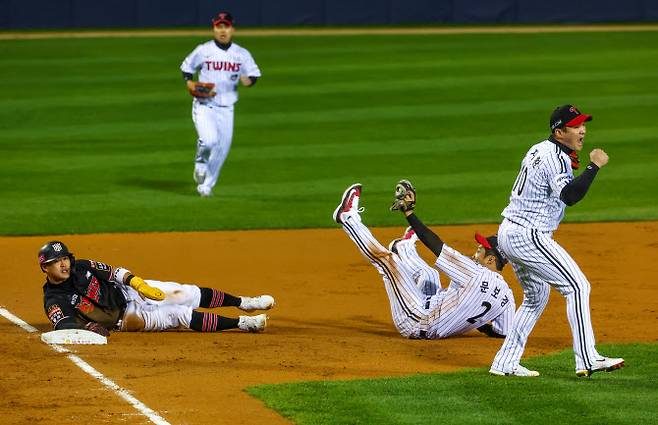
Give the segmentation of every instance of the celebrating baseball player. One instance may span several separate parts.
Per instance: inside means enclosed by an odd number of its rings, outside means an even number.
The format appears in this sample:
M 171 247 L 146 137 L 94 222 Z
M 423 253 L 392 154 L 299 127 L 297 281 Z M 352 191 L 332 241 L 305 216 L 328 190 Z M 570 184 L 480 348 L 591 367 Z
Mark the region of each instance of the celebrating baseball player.
M 180 283 L 145 280 L 132 274 L 129 270 L 120 267 L 116 268 L 101 262 L 76 258 L 61 241 L 50 241 L 39 250 L 38 259 L 41 270 L 46 274 L 46 281 L 43 287 L 44 295 L 44 309 L 55 330 L 68 329 L 86 329 L 108 337 L 110 331 L 157 331 L 185 328 L 201 332 L 216 332 L 235 328 L 249 332 L 258 332 L 265 329 L 267 321 L 266 314 L 230 318 L 206 312 L 200 312 L 195 309 L 233 306 L 245 311 L 266 310 L 274 307 L 274 299 L 269 295 L 254 297 L 237 297 L 215 289 Z
M 600 168 L 608 164 L 608 155 L 601 149 L 593 149 L 589 156 L 591 161 L 580 175 L 574 178 L 573 169 L 579 168 L 578 152 L 582 150 L 586 129 L 585 123 L 592 120 L 592 115 L 582 114 L 574 105 L 564 105 L 555 109 L 550 118 L 551 135 L 545 140 L 531 147 L 522 161 L 519 174 L 512 188 L 509 205 L 501 212 L 504 219 L 498 230 L 499 249 L 511 263 L 524 292 L 524 299 L 514 318 L 513 324 L 501 348 L 494 358 L 490 373 L 497 375 L 538 376 L 538 372 L 523 367 L 520 362 L 528 337 L 547 304 L 551 285 L 566 298 L 568 320 L 571 327 L 575 357 L 576 376 L 588 376 L 597 371 L 612 371 L 623 366 L 624 360 L 620 358 L 610 358 L 600 355 L 596 350 L 589 305 L 590 283 L 571 256 L 552 237 L 564 215 L 565 207 L 574 205 L 584 197 Z
M 232 42 L 234 31 L 233 19 L 230 13 L 222 12 L 212 19 L 214 39 L 199 45 L 185 58 L 180 68 L 187 85 L 188 90 L 193 97 L 192 117 L 198 136 L 193 177 L 197 185 L 197 192 L 203 197 L 210 196 L 219 176 L 221 168 L 230 150 L 233 135 L 234 105 L 238 99 L 238 87 L 239 83 L 246 87 L 253 86 L 261 75 L 260 70 L 248 50 Z M 198 73 L 197 82 L 193 76 Z
M 506 261 L 498 254 L 496 236 L 486 238 L 477 233 L 475 237 L 479 244 L 473 258 L 466 257 L 447 245 L 414 215 L 415 191 L 408 181 L 398 183 L 397 199 L 394 208 L 405 212 L 411 225 L 405 232 L 404 237 L 392 241 L 388 249 L 381 245 L 362 222 L 359 205 L 362 187 L 358 182 L 347 188 L 333 215 L 334 220 L 339 223 L 361 252 L 374 266 L 382 276 L 390 304 L 393 321 L 400 334 L 405 337 L 415 339 L 438 339 L 464 333 L 475 328 L 491 337 L 502 337 L 507 334 L 515 309 L 513 293 L 500 275 L 496 271 L 502 270 Z M 447 288 L 441 287 L 438 271 L 427 264 L 417 253 L 415 243 L 419 238 L 437 255 L 436 266 L 452 280 Z M 413 192 L 413 201 L 409 200 Z

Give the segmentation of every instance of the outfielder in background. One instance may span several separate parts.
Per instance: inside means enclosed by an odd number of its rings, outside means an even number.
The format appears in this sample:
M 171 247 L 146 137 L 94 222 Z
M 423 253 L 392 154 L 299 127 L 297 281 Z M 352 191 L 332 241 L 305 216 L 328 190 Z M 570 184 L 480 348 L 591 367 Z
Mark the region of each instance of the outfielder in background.
M 490 372 L 497 375 L 538 376 L 539 372 L 530 370 L 519 364 L 530 333 L 547 305 L 551 286 L 561 293 L 566 299 L 568 321 L 572 330 L 576 375 L 581 377 L 588 376 L 597 371 L 612 371 L 624 365 L 624 359 L 604 357 L 597 352 L 591 319 L 589 302 L 590 284 L 574 260 L 552 237 L 564 215 L 566 206 L 572 206 L 584 197 L 600 168 L 608 164 L 608 155 L 601 149 L 593 149 L 589 156 L 591 161 L 580 175 L 574 179 L 573 169 L 580 168 L 577 153 L 582 150 L 586 129 L 585 123 L 591 120 L 593 116 L 582 114 L 574 105 L 564 105 L 555 109 L 550 118 L 551 135 L 545 140 L 531 147 L 522 161 L 519 174 L 512 188 L 509 204 L 502 212 L 504 219 L 498 230 L 499 248 L 511 263 L 524 292 L 524 299 L 515 316 L 511 330 L 493 361 Z
M 55 330 L 68 329 L 86 329 L 108 337 L 110 331 L 159 331 L 184 328 L 202 332 L 215 332 L 235 328 L 250 332 L 261 332 L 266 326 L 268 317 L 264 314 L 231 318 L 205 312 L 197 312 L 197 308 L 211 308 L 233 306 L 245 311 L 266 310 L 273 307 L 274 299 L 268 295 L 253 297 L 237 297 L 212 288 L 205 288 L 192 285 L 141 279 L 126 269 L 113 267 L 99 261 L 76 259 L 61 241 L 52 241 L 45 244 L 38 253 L 39 266 L 46 275 L 46 281 L 43 287 L 44 295 L 44 309 Z
M 362 253 L 375 267 L 382 276 L 390 304 L 394 324 L 402 336 L 414 339 L 438 339 L 464 333 L 475 328 L 491 337 L 505 337 L 516 309 L 513 294 L 501 275 L 496 272 L 503 269 L 505 262 L 496 249 L 496 237 L 485 238 L 476 233 L 479 245 L 473 258 L 466 257 L 443 243 L 439 237 L 421 223 L 413 214 L 415 192 L 409 181 L 403 181 L 407 198 L 414 196 L 413 201 L 396 199 L 398 207 L 414 218 L 408 220 L 414 229 L 408 228 L 402 238 L 392 241 L 388 249 L 380 244 L 361 220 L 359 204 L 362 186 L 355 184 L 347 188 L 333 216 Z M 427 264 L 417 253 L 415 243 L 420 238 L 437 256 L 436 266 L 451 279 L 449 287 L 441 287 L 438 271 Z
M 221 169 L 230 149 L 233 135 L 234 105 L 238 99 L 238 87 L 239 83 L 246 87 L 253 86 L 261 75 L 260 70 L 248 50 L 232 42 L 234 32 L 233 19 L 229 13 L 221 12 L 212 20 L 214 39 L 199 45 L 185 58 L 180 68 L 187 85 L 188 90 L 193 97 L 192 117 L 198 136 L 193 177 L 197 185 L 197 191 L 201 197 L 210 196 L 219 176 Z M 194 74 L 198 74 L 197 81 L 194 80 Z

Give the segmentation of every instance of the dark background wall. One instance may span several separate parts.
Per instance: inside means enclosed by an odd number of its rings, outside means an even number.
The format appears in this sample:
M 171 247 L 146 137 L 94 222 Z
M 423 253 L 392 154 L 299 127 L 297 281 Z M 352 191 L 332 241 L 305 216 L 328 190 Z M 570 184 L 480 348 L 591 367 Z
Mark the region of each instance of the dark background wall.
M 658 21 L 658 0 L 278 0 L 227 0 L 221 1 L 199 0 L 0 0 L 0 29 L 148 27 L 208 26 L 211 16 L 222 10 L 230 10 L 239 26 L 324 26 L 449 23 L 462 24 L 519 23 L 577 23 Z

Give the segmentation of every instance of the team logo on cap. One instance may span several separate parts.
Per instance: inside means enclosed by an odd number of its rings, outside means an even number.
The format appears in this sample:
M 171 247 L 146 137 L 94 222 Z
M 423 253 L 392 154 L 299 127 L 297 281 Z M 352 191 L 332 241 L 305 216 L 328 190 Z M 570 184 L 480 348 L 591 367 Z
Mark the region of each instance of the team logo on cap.
M 52 245 L 52 246 L 54 250 L 54 251 L 58 252 L 62 251 L 62 247 L 60 243 L 56 243 Z
M 577 114 L 581 114 L 579 110 L 574 106 L 571 106 L 569 109 L 570 112 Z

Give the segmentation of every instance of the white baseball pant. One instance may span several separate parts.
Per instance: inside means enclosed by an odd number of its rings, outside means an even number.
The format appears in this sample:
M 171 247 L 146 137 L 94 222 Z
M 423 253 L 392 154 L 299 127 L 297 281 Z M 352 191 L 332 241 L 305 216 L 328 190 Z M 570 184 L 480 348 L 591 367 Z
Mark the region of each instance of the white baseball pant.
M 556 242 L 552 239 L 552 233 L 523 228 L 505 219 L 499 228 L 498 235 L 499 248 L 510 261 L 524 292 L 524 299 L 514 317 L 512 326 L 501 348 L 494 358 L 492 368 L 510 373 L 520 361 L 529 335 L 547 305 L 551 285 L 566 298 L 568 320 L 572 331 L 576 366 L 576 370 L 591 369 L 594 360 L 601 357 L 595 349 L 595 339 L 591 321 L 589 300 L 590 290 L 590 283 L 570 255 Z
M 144 280 L 151 286 L 161 289 L 165 294 L 165 299 L 160 301 L 145 299 L 134 289 L 127 285 L 118 285 L 127 300 L 127 306 L 122 321 L 122 330 L 126 330 L 125 324 L 131 322 L 131 316 L 135 316 L 144 322 L 144 331 L 158 331 L 181 328 L 189 328 L 193 310 L 199 308 L 201 297 L 200 288 L 194 285 L 184 284 L 173 282 L 164 282 L 152 280 Z
M 192 110 L 192 117 L 198 136 L 195 163 L 195 170 L 204 172 L 207 178 L 196 188 L 201 193 L 208 194 L 216 184 L 223 164 L 229 152 L 232 143 L 234 114 L 234 106 L 223 107 L 205 104 L 195 101 Z

